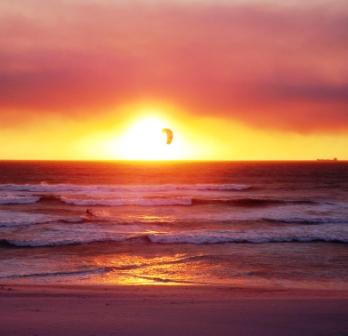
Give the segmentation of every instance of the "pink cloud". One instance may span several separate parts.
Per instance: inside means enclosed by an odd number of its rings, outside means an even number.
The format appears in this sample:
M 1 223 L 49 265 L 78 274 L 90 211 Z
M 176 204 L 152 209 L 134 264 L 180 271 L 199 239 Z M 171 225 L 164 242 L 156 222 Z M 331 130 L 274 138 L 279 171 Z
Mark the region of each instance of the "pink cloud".
M 83 108 L 106 107 L 149 97 L 172 102 L 185 107 L 197 116 L 208 115 L 238 120 L 258 126 L 288 129 L 296 131 L 318 131 L 346 129 L 348 124 L 348 29 L 348 6 L 335 4 L 282 6 L 267 4 L 230 5 L 199 3 L 182 4 L 160 3 L 153 5 L 139 2 L 136 6 L 113 2 L 83 4 L 78 2 L 48 4 L 37 0 L 29 0 L 19 7 L 6 2 L 0 22 L 0 94 L 0 112 L 3 120 L 27 119 L 29 110 L 39 113 L 59 113 L 72 115 Z M 5 111 L 18 111 L 14 117 Z

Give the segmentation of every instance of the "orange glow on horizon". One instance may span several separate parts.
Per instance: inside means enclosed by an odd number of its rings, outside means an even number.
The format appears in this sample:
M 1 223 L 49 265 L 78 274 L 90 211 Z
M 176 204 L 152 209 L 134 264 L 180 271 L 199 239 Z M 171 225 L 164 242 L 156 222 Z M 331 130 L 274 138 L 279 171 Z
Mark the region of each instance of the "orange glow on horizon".
M 0 159 L 45 160 L 148 160 L 162 161 L 171 160 L 312 160 L 336 157 L 340 160 L 348 159 L 347 145 L 348 135 L 344 133 L 332 134 L 319 133 L 305 134 L 272 129 L 258 129 L 234 120 L 227 120 L 220 118 L 192 116 L 187 110 L 168 104 L 148 102 L 126 105 L 105 111 L 102 118 L 75 119 L 42 117 L 24 125 L 18 124 L 16 128 L 4 129 L 0 134 L 0 142 L 7 145 L 2 148 Z M 167 145 L 162 130 L 166 126 L 174 131 L 174 139 L 171 145 Z
M 196 160 L 204 157 L 205 153 L 205 149 L 209 148 L 209 144 L 204 141 L 204 137 L 199 134 L 200 132 L 191 127 L 192 120 L 187 116 L 184 116 L 178 109 L 164 105 L 156 104 L 144 103 L 142 104 L 126 106 L 117 111 L 124 117 L 113 123 L 115 126 L 106 131 L 103 129 L 88 135 L 80 142 L 80 150 L 85 151 L 86 155 L 97 155 L 102 158 L 120 160 L 160 161 L 175 160 Z M 170 128 L 174 134 L 174 138 L 171 144 L 166 144 L 166 135 L 161 131 L 165 128 Z M 112 120 L 112 113 L 110 117 Z

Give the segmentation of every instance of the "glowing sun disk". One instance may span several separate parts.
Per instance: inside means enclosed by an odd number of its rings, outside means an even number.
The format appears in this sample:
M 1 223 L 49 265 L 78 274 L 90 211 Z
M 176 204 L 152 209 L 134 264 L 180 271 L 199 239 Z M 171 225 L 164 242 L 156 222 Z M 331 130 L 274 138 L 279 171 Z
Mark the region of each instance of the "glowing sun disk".
M 119 137 L 117 145 L 120 156 L 124 159 L 147 160 L 161 160 L 176 159 L 180 158 L 182 152 L 180 149 L 181 145 L 180 136 L 175 135 L 173 143 L 169 145 L 166 144 L 166 135 L 162 131 L 163 128 L 170 127 L 168 123 L 157 117 L 146 117 L 136 121 L 126 132 Z

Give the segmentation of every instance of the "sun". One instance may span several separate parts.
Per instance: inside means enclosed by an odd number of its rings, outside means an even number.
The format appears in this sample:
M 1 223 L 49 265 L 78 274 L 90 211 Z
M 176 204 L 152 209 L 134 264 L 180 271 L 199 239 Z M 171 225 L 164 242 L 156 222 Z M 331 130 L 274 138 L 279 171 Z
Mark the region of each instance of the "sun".
M 131 104 L 118 109 L 110 111 L 109 117 L 98 124 L 91 125 L 90 129 L 96 128 L 95 132 L 90 132 L 76 144 L 76 151 L 83 151 L 85 156 L 106 160 L 115 160 L 154 161 L 171 161 L 182 160 L 189 161 L 194 160 L 202 156 L 203 151 L 206 147 L 203 137 L 205 138 L 197 128 L 197 124 L 192 125 L 186 115 L 181 110 L 170 105 L 149 106 L 140 104 Z
M 175 125 L 173 125 L 168 121 L 160 117 L 154 116 L 147 116 L 136 119 L 129 126 L 117 139 L 117 156 L 126 160 L 170 160 L 181 159 L 185 153 L 181 135 L 179 131 L 175 129 Z M 166 135 L 162 130 L 166 128 L 173 129 L 174 139 L 171 144 L 166 144 Z

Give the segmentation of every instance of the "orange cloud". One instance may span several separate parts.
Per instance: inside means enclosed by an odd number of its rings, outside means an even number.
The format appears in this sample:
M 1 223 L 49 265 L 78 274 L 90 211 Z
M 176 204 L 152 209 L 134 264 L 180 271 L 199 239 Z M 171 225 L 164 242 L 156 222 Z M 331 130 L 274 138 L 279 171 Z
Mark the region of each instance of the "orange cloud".
M 263 128 L 275 128 L 292 130 L 296 132 L 346 130 L 348 123 L 348 26 L 348 5 L 336 3 L 278 5 L 274 3 L 251 2 L 247 4 L 228 5 L 222 2 L 150 3 L 142 1 L 132 5 L 122 2 L 86 2 L 76 1 L 64 2 L 29 0 L 25 2 L 4 0 L 0 6 L 0 112 L 3 123 L 23 122 L 32 116 L 56 114 L 85 118 L 95 110 L 145 99 L 159 99 L 183 106 L 193 114 L 237 120 Z

